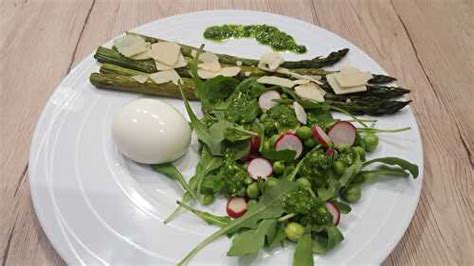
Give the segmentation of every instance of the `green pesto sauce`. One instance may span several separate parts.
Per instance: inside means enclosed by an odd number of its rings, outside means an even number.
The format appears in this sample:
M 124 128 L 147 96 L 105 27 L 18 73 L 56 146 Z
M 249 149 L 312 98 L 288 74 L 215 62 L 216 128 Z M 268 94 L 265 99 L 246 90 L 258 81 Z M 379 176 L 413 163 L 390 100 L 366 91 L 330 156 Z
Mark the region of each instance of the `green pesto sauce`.
M 227 25 L 213 26 L 206 28 L 203 34 L 206 39 L 220 41 L 231 38 L 255 38 L 260 43 L 271 47 L 277 51 L 290 51 L 301 54 L 306 52 L 307 50 L 306 46 L 297 44 L 292 36 L 286 33 L 281 31 L 276 27 L 263 24 L 259 25 L 235 25 L 229 24 Z

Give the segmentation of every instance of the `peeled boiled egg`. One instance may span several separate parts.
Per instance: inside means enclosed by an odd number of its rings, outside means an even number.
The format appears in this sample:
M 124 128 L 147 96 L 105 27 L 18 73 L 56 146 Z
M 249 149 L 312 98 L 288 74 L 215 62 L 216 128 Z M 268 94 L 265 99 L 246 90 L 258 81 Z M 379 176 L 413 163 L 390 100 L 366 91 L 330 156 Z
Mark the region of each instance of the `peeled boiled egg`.
M 131 102 L 124 106 L 115 116 L 112 122 L 112 136 L 117 147 L 120 152 L 130 159 L 137 162 L 147 164 L 156 164 L 174 161 L 185 153 L 191 141 L 191 129 L 187 121 L 180 112 L 170 105 L 157 99 L 142 98 Z

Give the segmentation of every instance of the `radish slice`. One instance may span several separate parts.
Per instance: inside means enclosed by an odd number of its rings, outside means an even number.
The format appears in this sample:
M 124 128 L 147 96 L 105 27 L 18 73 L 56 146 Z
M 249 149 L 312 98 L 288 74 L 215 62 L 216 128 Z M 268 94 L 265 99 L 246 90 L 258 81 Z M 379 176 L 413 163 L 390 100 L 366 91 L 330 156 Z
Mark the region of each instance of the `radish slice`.
M 297 101 L 293 102 L 293 106 L 296 116 L 297 120 L 302 124 L 306 124 L 307 122 L 307 115 L 304 109 Z
M 277 102 L 273 100 L 277 100 L 281 99 L 281 95 L 275 90 L 270 90 L 261 94 L 259 98 L 258 103 L 260 108 L 265 111 L 270 109 L 276 105 L 277 105 Z
M 335 145 L 335 146 L 346 145 L 351 146 L 355 143 L 356 137 L 356 129 L 350 122 L 344 121 L 338 121 L 329 129 L 328 134 L 328 135 L 332 140 Z
M 322 128 L 317 125 L 313 125 L 312 129 L 311 127 L 313 138 L 324 147 L 328 147 L 331 142 L 331 138 L 326 134 Z
M 235 197 L 229 199 L 226 206 L 226 211 L 229 216 L 233 218 L 238 218 L 242 216 L 247 210 L 247 203 L 245 199 L 241 197 Z
M 326 202 L 325 205 L 327 209 L 331 214 L 333 218 L 332 221 L 332 222 L 334 225 L 338 225 L 340 220 L 340 212 L 336 206 L 332 203 L 330 202 Z
M 256 158 L 252 160 L 251 160 L 247 167 L 247 170 L 252 179 L 257 180 L 260 178 L 265 180 L 266 179 L 272 174 L 272 166 L 269 161 L 263 158 Z
M 296 152 L 295 159 L 299 157 L 301 154 L 303 150 L 303 144 L 299 138 L 293 133 L 287 132 L 279 137 L 276 141 L 275 145 L 275 149 L 276 151 L 285 150 L 293 150 Z
M 331 148 L 328 148 L 326 151 L 326 155 L 330 157 L 334 156 L 335 154 L 335 149 Z
M 259 136 L 255 136 L 251 138 L 250 143 L 250 152 L 255 154 L 256 153 L 258 152 L 260 147 L 260 143 L 261 141 Z

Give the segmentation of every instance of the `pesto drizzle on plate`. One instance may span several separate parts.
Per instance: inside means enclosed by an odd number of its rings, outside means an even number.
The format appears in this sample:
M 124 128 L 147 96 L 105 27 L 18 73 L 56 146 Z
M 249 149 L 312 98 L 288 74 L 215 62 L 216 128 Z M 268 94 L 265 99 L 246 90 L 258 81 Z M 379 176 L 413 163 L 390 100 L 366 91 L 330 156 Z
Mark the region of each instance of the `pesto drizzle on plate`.
M 241 25 L 228 24 L 224 25 L 209 26 L 203 33 L 204 38 L 216 41 L 220 41 L 232 38 L 254 38 L 260 43 L 271 47 L 276 51 L 291 51 L 300 54 L 305 53 L 307 50 L 306 46 L 296 43 L 293 37 L 275 27 L 264 24 L 254 25 Z

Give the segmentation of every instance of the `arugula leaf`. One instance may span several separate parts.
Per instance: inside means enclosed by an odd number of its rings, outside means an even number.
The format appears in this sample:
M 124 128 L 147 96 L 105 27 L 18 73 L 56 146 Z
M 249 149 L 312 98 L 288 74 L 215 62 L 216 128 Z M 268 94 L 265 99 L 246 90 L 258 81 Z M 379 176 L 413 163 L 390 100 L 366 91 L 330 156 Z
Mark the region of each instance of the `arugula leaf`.
M 224 130 L 224 135 L 225 139 L 231 142 L 236 142 L 249 139 L 254 136 L 258 136 L 258 133 L 257 133 L 247 130 L 242 126 L 231 126 L 233 127 L 229 127 Z
M 412 178 L 417 178 L 419 174 L 419 170 L 417 165 L 411 163 L 403 159 L 396 157 L 381 157 L 383 158 L 372 159 L 374 160 L 366 161 L 363 165 L 364 167 L 376 162 L 385 164 L 390 165 L 394 165 L 398 166 L 404 170 L 408 171 L 414 177 Z
M 197 51 L 195 56 L 193 60 L 191 61 L 190 66 L 190 74 L 193 80 L 195 86 L 195 90 L 194 93 L 197 98 L 200 98 L 202 93 L 204 90 L 204 82 L 199 78 L 198 71 L 199 57 L 201 53 L 202 53 L 204 48 L 204 44 L 201 44 L 201 45 Z
M 201 141 L 206 144 L 210 151 L 212 155 L 222 155 L 221 140 L 214 139 L 214 133 L 212 133 L 202 121 L 200 121 L 193 111 L 184 93 L 181 85 L 179 85 L 179 89 L 181 93 L 182 98 L 184 102 L 186 110 L 191 121 L 191 126 L 194 130 Z
M 228 216 L 219 216 L 212 214 L 208 212 L 198 210 L 191 207 L 183 203 L 178 201 L 179 206 L 194 214 L 198 217 L 200 218 L 207 223 L 211 225 L 216 225 L 220 227 L 226 226 L 231 220 Z
M 266 219 L 274 219 L 279 217 L 284 213 L 283 204 L 283 197 L 289 192 L 297 188 L 298 185 L 294 182 L 283 180 L 281 180 L 276 186 L 267 188 L 258 203 L 250 206 L 245 215 L 239 218 L 234 220 L 209 236 L 200 243 L 183 258 L 177 265 L 183 265 L 197 253 L 210 243 L 222 236 L 239 230 L 245 228 L 255 228 L 259 221 Z
M 185 192 L 190 194 L 194 199 L 197 199 L 197 197 L 194 190 L 189 186 L 182 175 L 176 167 L 171 163 L 166 163 L 162 164 L 156 164 L 151 166 L 154 171 L 161 173 L 170 178 L 175 180 L 181 185 Z
M 238 160 L 243 158 L 247 155 L 249 154 L 250 149 L 250 145 L 248 140 L 244 140 L 246 141 L 242 141 L 231 143 L 226 143 L 226 148 L 225 153 L 230 155 L 234 160 Z
M 238 235 L 233 238 L 232 245 L 230 249 L 227 253 L 228 256 L 242 256 L 251 254 L 258 253 L 261 248 L 263 248 L 266 239 L 275 235 L 277 220 L 275 219 L 270 219 L 261 221 L 256 229 L 252 230 L 248 230 Z
M 316 234 L 314 238 L 312 249 L 313 253 L 322 255 L 339 244 L 341 242 L 345 239 L 344 238 L 342 234 L 336 226 L 332 225 L 325 228 L 324 232 Z
M 347 214 L 351 212 L 352 211 L 351 207 L 347 204 L 339 201 L 333 200 L 330 202 L 335 205 L 340 212 L 341 213 L 343 214 Z
M 274 161 L 282 161 L 289 162 L 293 161 L 296 155 L 296 151 L 287 149 L 288 150 L 283 150 L 277 151 L 272 149 L 270 150 L 262 150 L 262 152 L 261 153 L 264 158 Z
M 220 76 L 207 80 L 205 83 L 204 82 L 200 97 L 202 106 L 206 110 L 210 110 L 214 108 L 216 104 L 218 104 L 226 100 L 233 92 L 239 83 L 238 79 L 228 77 Z
M 191 177 L 189 181 L 189 185 L 191 189 L 191 191 L 195 191 L 199 194 L 201 190 L 200 187 L 203 179 L 211 172 L 219 168 L 223 163 L 222 157 L 212 156 L 207 148 L 203 147 L 201 151 L 201 159 L 196 168 L 195 174 Z M 165 224 L 172 220 L 174 218 L 181 208 L 179 205 L 164 221 Z M 186 192 L 183 196 L 181 201 L 186 203 L 193 198 L 191 193 Z
M 271 249 L 277 246 L 278 245 L 283 246 L 284 242 L 286 239 L 286 234 L 284 230 L 284 226 L 283 226 L 280 224 L 276 230 L 276 232 L 273 238 L 269 237 L 267 239 L 267 247 Z
M 312 248 L 312 242 L 311 234 L 309 233 L 305 233 L 299 240 L 296 246 L 293 258 L 293 266 L 313 266 L 314 264 Z

